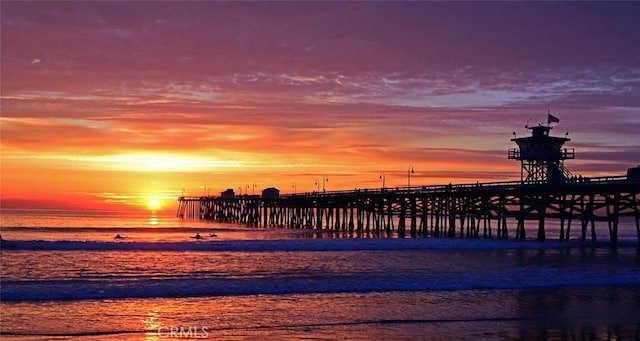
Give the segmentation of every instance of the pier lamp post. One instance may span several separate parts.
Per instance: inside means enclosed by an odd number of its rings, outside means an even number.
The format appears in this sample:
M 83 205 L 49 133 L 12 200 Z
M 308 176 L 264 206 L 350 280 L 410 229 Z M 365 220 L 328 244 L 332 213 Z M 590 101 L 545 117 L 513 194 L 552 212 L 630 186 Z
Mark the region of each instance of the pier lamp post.
M 408 187 L 407 191 L 410 192 L 410 182 L 411 174 L 414 173 L 414 169 L 413 165 L 410 165 L 408 168 L 408 184 L 407 188 Z
M 294 196 L 297 192 L 297 187 L 295 183 L 294 184 L 293 182 L 292 187 L 294 190 Z
M 386 178 L 385 173 L 381 173 L 379 178 L 382 180 L 382 190 L 384 190 L 386 186 L 385 187 L 385 182 Z
M 252 185 L 252 195 L 255 195 L 255 189 L 257 185 L 254 183 Z
M 328 182 L 328 178 L 327 176 L 323 176 L 322 182 L 322 186 L 323 192 L 326 192 L 326 182 Z M 320 181 L 316 179 L 315 186 L 316 184 L 317 188 L 318 194 L 320 191 Z

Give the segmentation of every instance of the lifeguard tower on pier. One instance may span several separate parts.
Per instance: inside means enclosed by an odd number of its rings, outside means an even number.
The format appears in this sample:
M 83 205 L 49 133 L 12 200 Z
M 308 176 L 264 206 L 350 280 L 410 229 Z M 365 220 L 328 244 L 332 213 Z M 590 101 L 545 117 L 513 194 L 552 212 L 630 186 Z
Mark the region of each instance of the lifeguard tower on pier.
M 533 127 L 525 127 L 531 131 L 531 136 L 519 138 L 514 137 L 511 141 L 515 141 L 519 148 L 513 148 L 508 150 L 508 159 L 513 159 L 521 162 L 521 180 L 524 183 L 535 184 L 558 184 L 564 182 L 572 177 L 571 173 L 564 167 L 564 160 L 575 159 L 575 153 L 573 148 L 562 148 L 565 142 L 570 141 L 568 137 L 554 137 L 549 134 L 552 129 L 551 123 L 558 123 L 560 120 L 549 113 L 547 125 L 540 125 Z

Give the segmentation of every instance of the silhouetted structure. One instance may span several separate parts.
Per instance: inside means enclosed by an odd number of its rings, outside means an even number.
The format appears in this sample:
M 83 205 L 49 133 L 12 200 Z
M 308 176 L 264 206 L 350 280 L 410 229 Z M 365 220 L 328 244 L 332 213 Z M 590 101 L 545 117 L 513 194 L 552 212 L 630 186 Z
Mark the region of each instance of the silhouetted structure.
M 224 198 L 229 199 L 233 199 L 235 196 L 234 190 L 232 189 L 226 189 L 225 191 L 221 192 L 221 197 Z
M 640 177 L 637 170 L 631 168 L 625 176 L 582 178 L 572 177 L 563 164 L 563 160 L 575 158 L 573 150 L 562 149 L 563 144 L 570 139 L 549 136 L 550 126 L 530 128 L 532 136 L 512 139 L 520 148 L 509 150 L 509 158 L 521 161 L 521 181 L 407 187 L 302 193 L 276 196 L 276 189 L 266 189 L 261 197 L 256 195 L 231 196 L 223 194 L 219 197 L 180 197 L 177 217 L 233 222 L 266 227 L 304 228 L 353 235 L 391 235 L 392 231 L 402 236 L 459 237 L 509 238 L 508 220 L 515 221 L 515 240 L 526 239 L 525 221 L 537 222 L 537 241 L 546 240 L 545 222 L 549 217 L 560 221 L 560 242 L 569 240 L 572 223 L 578 221 L 580 225 L 580 239 L 585 240 L 590 226 L 591 240 L 596 240 L 595 221 L 607 222 L 611 244 L 616 246 L 618 239 L 618 226 L 621 217 L 633 217 L 640 243 Z M 557 118 L 550 115 L 550 122 L 558 122 Z
M 572 177 L 570 172 L 564 167 L 564 160 L 571 159 L 575 157 L 573 148 L 569 149 L 562 149 L 563 144 L 571 139 L 564 137 L 565 138 L 550 136 L 551 127 L 539 125 L 535 127 L 527 127 L 531 132 L 531 136 L 510 139 L 518 144 L 518 149 L 514 148 L 509 150 L 508 154 L 508 158 L 517 160 L 521 162 L 521 182 L 541 184 L 545 183 L 556 184 L 561 183 Z
M 280 191 L 277 188 L 271 187 L 263 190 L 262 191 L 262 199 L 267 200 L 271 200 L 278 199 L 280 195 Z
M 630 168 L 628 169 L 627 174 L 627 178 L 631 180 L 640 180 L 640 166 L 636 166 L 638 167 Z

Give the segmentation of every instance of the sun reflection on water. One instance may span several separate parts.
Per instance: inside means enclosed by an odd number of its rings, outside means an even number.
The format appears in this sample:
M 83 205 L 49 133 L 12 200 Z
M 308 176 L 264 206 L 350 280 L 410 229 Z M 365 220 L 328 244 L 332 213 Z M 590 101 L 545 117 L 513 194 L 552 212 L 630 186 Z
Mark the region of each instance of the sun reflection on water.
M 163 324 L 160 320 L 159 314 L 157 309 L 153 309 L 147 313 L 147 318 L 141 321 L 143 324 L 143 329 L 145 333 L 145 341 L 159 341 L 159 331 Z
M 153 226 L 157 226 L 159 224 L 159 220 L 156 214 L 152 214 L 149 218 L 149 225 Z

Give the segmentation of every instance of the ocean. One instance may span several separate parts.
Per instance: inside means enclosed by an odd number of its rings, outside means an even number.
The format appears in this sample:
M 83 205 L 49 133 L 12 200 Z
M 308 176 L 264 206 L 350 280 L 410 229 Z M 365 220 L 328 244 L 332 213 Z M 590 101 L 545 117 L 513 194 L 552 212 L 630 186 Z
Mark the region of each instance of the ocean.
M 557 234 L 551 225 L 547 242 L 484 239 L 369 237 L 361 238 L 302 230 L 245 227 L 241 225 L 177 219 L 171 215 L 147 214 L 126 214 L 119 212 L 4 209 L 0 215 L 0 233 L 2 237 L 0 292 L 0 339 L 5 340 L 163 340 L 204 339 L 242 340 L 259 338 L 267 340 L 333 339 L 370 340 L 636 340 L 640 339 L 640 251 L 633 221 L 621 222 L 619 247 L 613 249 L 606 240 L 606 227 L 598 227 L 599 242 L 579 241 L 572 232 L 572 241 L 561 243 L 551 239 Z M 527 235 L 535 237 L 533 226 Z

